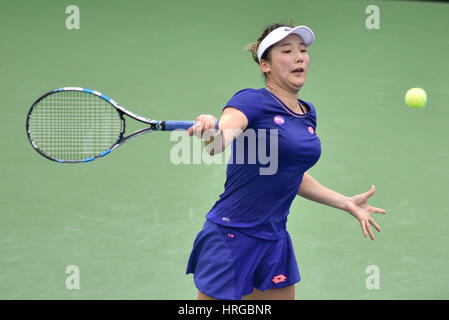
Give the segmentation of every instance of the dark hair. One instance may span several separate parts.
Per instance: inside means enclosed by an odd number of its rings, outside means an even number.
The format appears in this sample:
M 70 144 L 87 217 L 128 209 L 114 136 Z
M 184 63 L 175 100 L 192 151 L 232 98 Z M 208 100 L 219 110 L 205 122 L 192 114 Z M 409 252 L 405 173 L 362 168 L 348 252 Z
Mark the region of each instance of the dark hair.
M 294 24 L 291 20 L 287 23 L 283 23 L 281 22 L 272 24 L 266 27 L 265 28 L 261 35 L 256 42 L 251 43 L 246 46 L 245 49 L 251 53 L 253 58 L 255 62 L 259 65 L 259 62 L 257 52 L 258 48 L 260 44 L 267 35 L 274 30 L 280 27 L 289 27 L 294 28 Z M 270 61 L 271 57 L 270 56 L 270 52 L 273 46 L 270 46 L 270 47 L 266 49 L 261 58 L 267 61 Z M 264 76 L 266 79 L 266 75 L 264 72 Z

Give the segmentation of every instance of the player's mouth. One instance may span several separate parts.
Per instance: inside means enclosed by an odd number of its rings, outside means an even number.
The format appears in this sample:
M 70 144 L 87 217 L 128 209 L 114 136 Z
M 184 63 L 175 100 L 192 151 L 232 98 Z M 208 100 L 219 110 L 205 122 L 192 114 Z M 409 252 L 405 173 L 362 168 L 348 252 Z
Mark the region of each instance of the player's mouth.
M 304 73 L 304 69 L 302 68 L 299 68 L 295 69 L 291 72 L 296 75 L 300 75 Z

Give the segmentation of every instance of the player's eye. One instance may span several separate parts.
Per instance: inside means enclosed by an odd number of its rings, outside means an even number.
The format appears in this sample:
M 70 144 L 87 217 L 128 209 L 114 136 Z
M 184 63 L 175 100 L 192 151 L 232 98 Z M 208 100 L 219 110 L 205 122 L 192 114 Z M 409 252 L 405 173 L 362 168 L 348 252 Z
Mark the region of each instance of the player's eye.
M 286 50 L 284 51 L 282 52 L 284 53 L 291 53 L 291 50 Z

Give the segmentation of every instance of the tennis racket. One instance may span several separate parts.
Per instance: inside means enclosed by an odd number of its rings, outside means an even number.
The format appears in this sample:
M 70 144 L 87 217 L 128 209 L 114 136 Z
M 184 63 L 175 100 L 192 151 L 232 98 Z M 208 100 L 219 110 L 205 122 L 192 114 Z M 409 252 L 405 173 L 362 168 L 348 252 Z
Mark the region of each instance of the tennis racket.
M 64 87 L 46 93 L 35 101 L 27 114 L 26 125 L 27 136 L 34 149 L 45 158 L 61 163 L 85 163 L 103 157 L 130 139 L 148 132 L 157 131 L 170 131 L 180 129 L 185 130 L 194 125 L 194 121 L 162 121 L 148 119 L 135 114 L 127 110 L 110 98 L 97 91 L 76 87 Z M 125 136 L 125 115 L 133 119 L 146 124 L 146 127 Z

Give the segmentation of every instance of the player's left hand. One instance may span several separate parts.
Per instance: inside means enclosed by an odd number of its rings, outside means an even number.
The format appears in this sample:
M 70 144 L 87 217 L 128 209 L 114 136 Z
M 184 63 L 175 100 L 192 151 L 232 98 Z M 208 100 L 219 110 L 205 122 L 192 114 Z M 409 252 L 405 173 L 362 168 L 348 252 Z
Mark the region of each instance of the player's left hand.
M 355 195 L 349 198 L 346 210 L 348 212 L 352 215 L 359 220 L 363 233 L 364 237 L 367 238 L 367 232 L 370 236 L 371 240 L 374 240 L 374 235 L 371 229 L 370 224 L 380 233 L 380 228 L 371 216 L 371 213 L 375 213 L 386 214 L 386 211 L 384 209 L 373 207 L 368 204 L 368 199 L 374 194 L 375 190 L 374 184 L 369 191 L 364 193 Z

